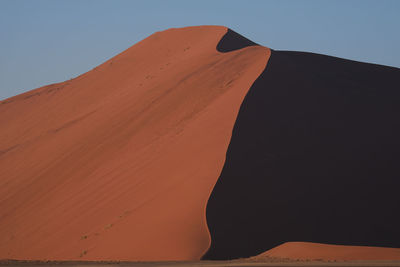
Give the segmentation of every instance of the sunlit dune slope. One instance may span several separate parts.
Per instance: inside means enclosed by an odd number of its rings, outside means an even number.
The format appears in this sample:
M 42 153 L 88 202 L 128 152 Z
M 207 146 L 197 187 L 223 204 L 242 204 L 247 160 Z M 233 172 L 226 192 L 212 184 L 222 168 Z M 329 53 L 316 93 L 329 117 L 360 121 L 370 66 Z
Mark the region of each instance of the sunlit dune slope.
M 287 242 L 255 257 L 252 259 L 261 260 L 269 257 L 278 258 L 282 258 L 296 260 L 321 260 L 330 261 L 334 260 L 338 261 L 361 260 L 400 260 L 400 248 L 369 247 L 365 246 L 351 246 L 331 245 L 315 243 L 301 242 Z
M 209 247 L 210 241 L 205 215 L 206 202 L 223 166 L 234 123 L 241 103 L 249 88 L 266 66 L 271 51 L 265 47 L 251 46 L 225 53 L 217 51 L 216 46 L 227 31 L 225 27 L 204 26 L 168 30 L 154 34 L 96 68 L 74 79 L 36 89 L 0 102 L 0 258 L 26 259 L 89 260 L 190 260 L 199 259 Z

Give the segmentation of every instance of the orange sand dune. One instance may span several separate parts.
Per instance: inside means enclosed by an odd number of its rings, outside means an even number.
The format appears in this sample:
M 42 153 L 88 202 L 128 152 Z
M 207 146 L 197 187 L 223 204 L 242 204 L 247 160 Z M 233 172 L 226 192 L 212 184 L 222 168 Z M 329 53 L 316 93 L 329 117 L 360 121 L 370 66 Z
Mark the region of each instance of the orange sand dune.
M 256 260 L 261 260 L 269 257 L 280 258 L 284 258 L 296 260 L 335 260 L 339 261 L 358 260 L 400 260 L 400 248 L 369 247 L 365 246 L 351 246 L 333 245 L 305 242 L 287 242 L 252 258 Z
M 227 31 L 226 27 L 205 26 L 166 30 L 154 34 L 96 68 L 72 80 L 39 88 L 0 102 L 0 258 L 26 259 L 89 260 L 190 260 L 199 259 L 209 247 L 210 240 L 205 217 L 206 202 L 221 171 L 232 130 L 240 105 L 247 91 L 266 66 L 271 51 L 265 47 L 254 46 L 226 53 L 216 52 L 216 45 Z

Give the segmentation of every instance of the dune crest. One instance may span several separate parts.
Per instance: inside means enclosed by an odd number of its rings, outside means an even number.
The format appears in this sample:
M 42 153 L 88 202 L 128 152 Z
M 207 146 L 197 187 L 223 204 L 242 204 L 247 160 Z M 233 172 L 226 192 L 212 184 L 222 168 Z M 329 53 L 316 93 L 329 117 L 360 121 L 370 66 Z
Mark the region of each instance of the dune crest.
M 224 26 L 203 26 L 166 30 L 152 35 L 87 73 L 65 82 L 42 87 L 0 102 L 0 206 L 0 258 L 39 260 L 198 260 L 209 247 L 210 241 L 205 215 L 206 202 L 221 171 L 239 107 L 247 91 L 266 66 L 271 51 L 266 47 L 253 46 L 225 53 L 218 52 L 215 47 L 228 30 Z

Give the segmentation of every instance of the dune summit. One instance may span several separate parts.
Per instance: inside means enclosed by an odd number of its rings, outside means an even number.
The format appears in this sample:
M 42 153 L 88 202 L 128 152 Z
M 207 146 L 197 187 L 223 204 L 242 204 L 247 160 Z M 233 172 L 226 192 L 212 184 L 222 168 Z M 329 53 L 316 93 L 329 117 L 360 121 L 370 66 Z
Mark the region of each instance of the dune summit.
M 400 251 L 400 217 L 396 211 L 399 204 L 399 147 L 399 69 L 351 61 L 308 53 L 275 51 L 257 44 L 225 27 L 217 26 L 198 26 L 157 32 L 89 72 L 68 81 L 39 88 L 0 102 L 0 259 L 53 260 L 113 260 L 146 261 L 214 259 L 230 259 L 254 256 L 266 252 L 259 257 L 314 257 L 339 258 L 356 253 L 358 259 L 369 259 L 368 255 L 377 255 L 374 259 L 395 259 Z M 330 245 L 307 243 L 289 243 L 294 241 L 347 245 L 334 247 L 336 253 L 326 254 Z M 365 250 L 356 246 L 372 246 Z

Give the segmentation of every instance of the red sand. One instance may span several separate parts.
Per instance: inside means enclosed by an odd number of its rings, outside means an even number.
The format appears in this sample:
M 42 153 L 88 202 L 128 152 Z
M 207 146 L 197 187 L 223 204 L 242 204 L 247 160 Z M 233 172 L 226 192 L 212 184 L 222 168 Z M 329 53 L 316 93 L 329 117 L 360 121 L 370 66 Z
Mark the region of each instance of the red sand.
M 227 31 L 226 27 L 205 26 L 169 30 L 156 33 L 96 68 L 72 80 L 39 88 L 0 102 L 0 258 L 70 260 L 198 260 L 209 247 L 210 240 L 205 217 L 206 202 L 221 171 L 235 120 L 241 103 L 249 88 L 265 67 L 271 51 L 264 47 L 249 47 L 228 53 L 216 52 L 217 43 Z
M 333 260 L 339 261 L 362 260 L 400 260 L 400 248 L 366 247 L 368 246 L 352 246 L 332 245 L 315 243 L 301 242 L 287 242 L 252 258 L 256 260 L 261 260 L 268 257 L 279 258 L 283 258 L 297 260 L 326 260 L 324 261 Z

